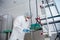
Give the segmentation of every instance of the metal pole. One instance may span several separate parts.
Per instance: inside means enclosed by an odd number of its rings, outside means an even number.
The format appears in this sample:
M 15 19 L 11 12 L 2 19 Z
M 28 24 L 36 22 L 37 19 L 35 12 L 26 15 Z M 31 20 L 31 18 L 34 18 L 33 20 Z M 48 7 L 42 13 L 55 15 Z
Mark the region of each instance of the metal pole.
M 55 39 L 56 40 L 58 37 L 59 39 L 60 40 L 60 33 L 58 32 L 56 24 L 54 23 L 54 24 L 57 34 L 57 35 Z M 51 15 L 53 18 L 51 19 L 53 19 L 53 23 L 54 22 L 54 17 L 53 16 L 52 13 L 52 12 L 49 5 L 47 0 L 46 1 L 47 3 L 49 7 L 48 7 L 51 14 Z M 56 8 L 58 15 L 59 13 L 59 12 L 55 3 L 54 1 L 55 7 Z
M 30 26 L 32 23 L 32 16 L 31 7 L 31 3 L 30 5 L 31 0 L 29 0 L 29 8 L 31 19 L 31 21 Z M 31 40 L 33 40 L 33 32 L 30 32 L 31 36 Z
M 45 11 L 45 6 L 43 7 L 44 11 L 46 20 L 47 24 L 47 27 L 49 27 L 49 24 L 48 20 L 46 19 L 48 19 L 47 16 L 46 12 Z M 42 0 L 42 4 L 45 4 L 44 0 Z M 48 29 L 48 35 L 49 33 L 49 28 Z M 42 11 L 43 11 L 43 10 L 42 9 Z
M 38 9 L 37 0 L 36 1 L 36 17 L 38 17 Z
M 31 24 L 32 22 L 32 16 L 31 7 L 31 3 L 30 5 L 31 0 L 29 0 L 29 8 L 31 19 Z
M 52 14 L 52 12 L 48 3 L 48 0 L 46 0 L 46 2 L 48 5 L 49 10 L 51 14 L 53 21 L 54 23 L 54 18 Z M 55 22 L 54 25 L 56 29 L 57 33 L 58 32 Z
M 57 35 L 55 39 L 56 40 L 57 36 L 59 39 L 60 40 L 59 33 L 57 29 L 57 27 L 55 23 L 54 24 L 55 28 L 57 33 Z M 54 23 L 54 17 L 53 16 L 52 13 L 52 12 L 49 5 L 47 0 L 46 1 L 48 5 L 49 10 L 51 14 L 51 15 L 53 18 L 52 17 Z

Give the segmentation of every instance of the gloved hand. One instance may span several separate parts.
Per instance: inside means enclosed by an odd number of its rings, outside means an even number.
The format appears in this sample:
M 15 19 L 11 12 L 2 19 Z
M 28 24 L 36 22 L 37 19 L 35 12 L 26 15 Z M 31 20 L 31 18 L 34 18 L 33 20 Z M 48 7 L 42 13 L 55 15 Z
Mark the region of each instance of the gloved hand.
M 23 32 L 28 33 L 31 31 L 28 29 L 23 29 Z

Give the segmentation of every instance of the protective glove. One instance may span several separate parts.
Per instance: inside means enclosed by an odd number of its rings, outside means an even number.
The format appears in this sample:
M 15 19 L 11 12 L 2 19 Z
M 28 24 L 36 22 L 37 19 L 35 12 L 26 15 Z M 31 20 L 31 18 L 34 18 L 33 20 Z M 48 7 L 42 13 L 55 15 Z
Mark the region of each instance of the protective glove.
M 23 32 L 28 33 L 30 33 L 30 30 L 28 29 L 23 29 Z

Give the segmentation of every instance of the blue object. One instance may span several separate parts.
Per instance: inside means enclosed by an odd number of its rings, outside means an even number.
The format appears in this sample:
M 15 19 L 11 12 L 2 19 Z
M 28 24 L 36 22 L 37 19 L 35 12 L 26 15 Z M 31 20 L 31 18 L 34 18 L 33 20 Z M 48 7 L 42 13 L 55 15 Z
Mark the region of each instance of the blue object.
M 28 29 L 23 29 L 23 32 L 27 33 L 31 31 Z

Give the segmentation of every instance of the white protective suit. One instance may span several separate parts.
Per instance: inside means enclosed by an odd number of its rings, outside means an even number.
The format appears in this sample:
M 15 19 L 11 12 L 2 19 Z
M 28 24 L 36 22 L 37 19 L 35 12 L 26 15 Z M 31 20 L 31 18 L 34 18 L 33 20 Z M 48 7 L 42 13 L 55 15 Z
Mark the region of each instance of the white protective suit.
M 14 23 L 13 30 L 9 40 L 24 40 L 25 32 L 23 32 L 23 29 L 29 29 L 29 20 L 27 21 L 25 21 L 25 17 L 23 16 L 19 16 L 15 19 Z

